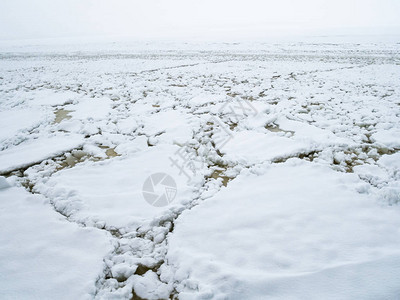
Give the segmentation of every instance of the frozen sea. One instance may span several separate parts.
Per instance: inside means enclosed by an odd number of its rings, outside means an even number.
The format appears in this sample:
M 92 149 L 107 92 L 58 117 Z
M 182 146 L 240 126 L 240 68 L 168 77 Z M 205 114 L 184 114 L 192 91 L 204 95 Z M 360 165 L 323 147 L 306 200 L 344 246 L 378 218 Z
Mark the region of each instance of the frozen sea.
M 129 42 L 68 42 L 0 42 L 0 299 L 400 299 L 400 42 L 215 43 Z

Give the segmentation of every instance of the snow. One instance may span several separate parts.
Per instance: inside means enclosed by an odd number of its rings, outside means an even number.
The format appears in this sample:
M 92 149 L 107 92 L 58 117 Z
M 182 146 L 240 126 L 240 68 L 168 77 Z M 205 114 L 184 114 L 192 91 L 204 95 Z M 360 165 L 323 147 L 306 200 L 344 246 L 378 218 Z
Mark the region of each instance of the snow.
M 390 128 L 392 129 L 378 131 L 378 132 L 372 135 L 372 139 L 377 142 L 383 144 L 388 147 L 396 148 L 400 148 L 400 128 Z
M 326 167 L 320 167 L 294 159 L 286 164 L 266 167 L 263 175 L 258 176 L 251 173 L 241 175 L 231 182 L 229 189 L 224 189 L 218 194 L 201 205 L 183 213 L 176 223 L 176 228 L 169 240 L 169 251 L 167 257 L 170 264 L 177 269 L 179 287 L 190 299 L 191 286 L 179 278 L 188 278 L 199 292 L 198 299 L 205 293 L 211 293 L 216 298 L 224 296 L 229 299 L 257 299 L 261 294 L 272 299 L 335 298 L 347 299 L 375 297 L 389 299 L 394 298 L 400 291 L 397 280 L 400 275 L 400 251 L 398 247 L 400 240 L 398 210 L 379 207 L 365 195 L 357 193 L 356 187 L 362 183 L 357 176 L 337 173 Z
M 61 154 L 65 152 L 79 147 L 83 144 L 83 140 L 82 136 L 76 135 L 58 135 L 51 137 L 45 137 L 31 140 L 5 150 L 0 153 L 0 173 L 5 173 L 32 165 L 47 159 Z
M 21 139 L 32 129 L 37 126 L 41 124 L 43 118 L 47 117 L 46 116 L 45 112 L 39 109 L 26 109 L 19 109 L 4 111 L 0 111 L 0 142 L 1 148 L 7 144 L 7 140 L 11 139 L 18 135 L 22 135 Z
M 332 146 L 348 146 L 353 145 L 352 140 L 336 136 L 332 131 L 324 129 L 308 124 L 303 123 L 298 121 L 295 121 L 280 117 L 275 122 L 282 130 L 289 131 L 293 131 L 295 135 L 295 139 L 304 141 L 310 144 L 319 145 L 323 147 Z
M 41 91 L 37 91 L 33 93 L 32 94 L 30 100 L 28 103 L 33 106 L 52 106 L 63 105 L 67 103 L 72 102 L 81 95 L 78 94 L 70 91 L 55 92 L 50 90 L 43 90 Z
M 173 297 L 185 299 L 397 299 L 400 292 L 400 238 L 399 225 L 400 183 L 399 44 L 347 43 L 233 43 L 109 42 L 59 44 L 26 42 L 0 43 L 0 175 L 0 233 L 0 294 L 5 298 L 43 299 L 167 299 Z M 171 176 L 177 187 L 155 185 L 153 191 L 143 191 L 148 178 L 160 173 Z M 167 192 L 175 197 L 169 205 L 156 207 L 147 202 L 146 195 Z
M 380 158 L 378 162 L 378 163 L 386 168 L 393 170 L 393 171 L 400 170 L 400 153 L 394 153 L 396 154 L 389 155 L 385 155 Z
M 55 212 L 49 203 L 43 196 L 30 194 L 21 188 L 15 187 L 9 188 L 0 190 L 0 196 L 1 210 L 0 221 L 2 225 L 0 231 L 0 294 L 9 299 L 91 299 L 95 292 L 94 285 L 98 276 L 102 271 L 103 256 L 113 249 L 105 232 L 91 228 L 84 228 L 68 221 Z
M 193 132 L 192 128 L 199 125 L 199 121 L 195 118 L 189 118 L 183 114 L 179 112 L 175 111 L 170 111 L 166 112 L 161 112 L 145 117 L 142 122 L 143 126 L 143 132 L 150 135 L 155 135 L 163 133 L 160 137 L 156 137 L 158 142 L 173 143 L 182 145 L 192 138 Z
M 71 169 L 66 169 L 55 174 L 44 184 L 38 184 L 37 189 L 44 195 L 52 199 L 59 210 L 73 219 L 87 222 L 109 227 L 122 228 L 131 226 L 137 227 L 145 222 L 149 222 L 158 215 L 183 202 L 187 202 L 192 196 L 192 187 L 187 185 L 187 178 L 179 175 L 179 169 L 172 166 L 168 156 L 173 157 L 179 146 L 164 145 L 159 147 L 152 147 L 137 151 L 133 157 L 122 157 L 96 163 L 88 162 Z M 157 208 L 150 205 L 143 199 L 142 188 L 145 179 L 157 171 L 164 172 L 173 177 L 179 187 L 177 195 L 170 207 Z
M 242 131 L 233 135 L 232 140 L 228 142 L 226 146 L 222 148 L 222 152 L 226 153 L 226 158 L 232 161 L 236 161 L 253 164 L 259 163 L 285 157 L 294 156 L 298 154 L 315 150 L 313 146 L 309 144 L 301 142 L 285 137 L 278 136 L 272 133 L 262 133 L 251 131 Z
M 1 176 L 0 177 L 0 190 L 5 189 L 9 187 L 10 187 L 10 186 L 7 181 L 5 177 Z
M 77 119 L 84 119 L 101 120 L 106 118 L 110 110 L 112 105 L 112 100 L 105 98 L 100 98 L 92 99 L 80 99 L 79 102 L 80 103 L 67 105 L 65 107 L 66 110 L 73 110 L 71 116 Z

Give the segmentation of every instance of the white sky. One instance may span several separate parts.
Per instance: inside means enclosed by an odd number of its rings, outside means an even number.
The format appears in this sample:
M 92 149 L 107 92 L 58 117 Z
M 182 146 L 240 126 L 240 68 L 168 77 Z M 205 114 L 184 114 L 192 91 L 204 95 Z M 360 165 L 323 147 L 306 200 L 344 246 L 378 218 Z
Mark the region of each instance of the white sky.
M 182 38 L 193 37 L 208 38 L 241 37 L 258 37 L 288 35 L 330 34 L 359 33 L 400 33 L 400 0 L 254 0 L 75 0 L 0 0 L 0 39 L 14 39 L 60 37 L 118 35 L 139 38 Z

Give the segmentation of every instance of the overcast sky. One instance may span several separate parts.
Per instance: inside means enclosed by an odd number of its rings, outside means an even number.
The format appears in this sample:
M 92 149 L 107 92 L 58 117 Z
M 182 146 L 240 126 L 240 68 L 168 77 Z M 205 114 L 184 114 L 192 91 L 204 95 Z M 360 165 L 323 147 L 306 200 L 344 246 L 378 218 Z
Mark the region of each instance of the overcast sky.
M 60 37 L 117 35 L 138 38 L 163 38 L 212 37 L 221 38 L 230 36 L 245 37 L 257 37 L 287 35 L 309 35 L 340 34 L 357 32 L 366 33 L 392 33 L 400 28 L 400 0 L 228 0 L 64 0 L 0 0 L 0 39 L 14 39 Z

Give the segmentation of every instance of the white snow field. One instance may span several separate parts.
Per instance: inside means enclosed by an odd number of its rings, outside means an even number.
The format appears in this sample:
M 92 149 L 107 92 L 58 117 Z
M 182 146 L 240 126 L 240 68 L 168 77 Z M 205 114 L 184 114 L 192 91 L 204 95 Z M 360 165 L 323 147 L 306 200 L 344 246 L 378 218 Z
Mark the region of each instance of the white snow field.
M 288 44 L 238 43 L 161 43 L 61 45 L 0 43 L 0 299 L 400 299 L 400 43 L 373 44 L 297 43 Z

